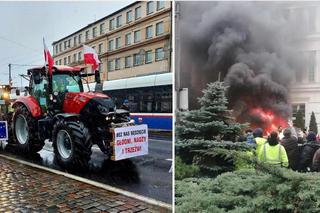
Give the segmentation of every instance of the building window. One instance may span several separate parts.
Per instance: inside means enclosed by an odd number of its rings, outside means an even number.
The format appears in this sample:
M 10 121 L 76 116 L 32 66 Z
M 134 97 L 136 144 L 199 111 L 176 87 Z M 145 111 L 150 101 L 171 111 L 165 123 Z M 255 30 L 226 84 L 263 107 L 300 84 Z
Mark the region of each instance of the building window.
M 164 6 L 165 2 L 163 1 L 157 1 L 157 10 L 159 10 L 163 9 L 165 5 Z
M 117 37 L 119 38 L 116 38 L 116 49 L 119 49 L 121 46 L 121 37 Z
M 156 34 L 157 36 L 163 34 L 164 31 L 163 26 L 163 22 L 160 22 L 156 24 Z
M 68 56 L 68 64 L 72 63 L 71 62 L 71 56 Z
M 129 23 L 132 21 L 132 10 L 129 11 L 125 14 L 127 14 L 126 18 L 126 22 Z
M 108 43 L 108 51 L 112 51 L 114 48 L 114 40 L 110 40 Z
M 77 44 L 77 36 L 75 36 L 73 40 L 75 40 L 73 42 L 73 46 L 76 46 Z
M 101 23 L 100 26 L 100 34 L 103 34 L 105 31 L 105 23 Z
M 62 43 L 60 43 L 59 46 L 59 50 L 61 53 L 62 49 Z
M 64 65 L 68 64 L 67 63 L 67 58 L 65 56 L 64 61 Z
M 58 52 L 58 45 L 54 46 L 57 48 L 55 48 L 56 50 L 56 55 Z
M 68 48 L 72 47 L 71 46 L 71 39 L 69 39 L 68 42 Z
M 98 28 L 94 27 L 92 29 L 92 33 L 94 39 L 96 37 L 97 29 Z
M 78 54 L 78 61 L 81 61 L 82 59 L 82 55 L 80 51 Z
M 315 81 L 316 65 L 316 51 L 310 51 L 306 53 L 307 61 L 306 59 L 307 63 L 308 73 L 308 78 L 309 82 L 313 82 Z
M 135 9 L 135 18 L 136 20 L 140 18 L 141 18 L 141 6 L 136 8 Z
M 59 59 L 59 65 L 62 65 L 62 59 Z
M 112 18 L 109 22 L 109 29 L 110 31 L 114 29 L 115 25 L 115 20 L 113 19 Z
M 89 30 L 85 32 L 86 40 L 89 40 Z
M 64 50 L 68 49 L 67 48 L 67 41 L 64 41 Z
M 131 56 L 127 56 L 126 58 L 125 56 L 125 68 L 128 68 L 132 66 L 131 62 L 132 64 L 132 60 Z
M 141 64 L 141 55 L 139 54 L 134 54 L 133 59 L 134 57 L 134 66 L 142 65 Z
M 73 62 L 74 62 L 78 61 L 76 59 L 77 54 L 75 52 L 73 55 Z
M 155 55 L 155 60 L 158 61 L 165 59 L 164 58 L 164 53 L 163 48 L 158 48 L 157 50 L 156 48 Z
M 151 63 L 153 59 L 152 58 L 152 51 L 150 50 L 151 51 L 146 51 L 145 54 L 145 63 Z
M 99 63 L 98 68 L 99 73 L 103 72 L 102 71 L 102 63 Z
M 55 61 L 55 65 L 58 65 L 58 61 Z
M 125 35 L 125 45 L 127 46 L 131 44 L 131 33 L 129 33 Z
M 116 21 L 117 27 L 121 27 L 122 25 L 122 15 L 118 15 L 120 16 L 117 16 Z
M 119 70 L 120 68 L 120 58 L 116 58 L 115 61 L 115 70 Z
M 103 43 L 100 43 L 98 47 L 98 53 L 100 54 L 104 51 L 102 50 L 103 48 Z
M 135 31 L 134 34 L 134 43 L 136 43 L 140 41 L 141 39 L 141 31 L 139 30 L 137 31 Z
M 108 60 L 108 64 L 107 62 L 108 66 L 108 71 L 113 71 L 114 69 L 113 64 L 113 60 Z
M 153 34 L 152 26 L 148 26 L 146 29 L 146 39 L 148 39 L 152 38 Z
M 154 2 L 153 1 L 149 1 L 148 3 L 147 1 L 147 15 L 148 15 L 154 12 Z
M 307 25 L 308 27 L 308 31 L 306 32 L 310 33 L 314 33 L 317 32 L 317 7 L 310 7 L 312 8 L 308 8 L 307 11 L 308 17 L 308 21 Z

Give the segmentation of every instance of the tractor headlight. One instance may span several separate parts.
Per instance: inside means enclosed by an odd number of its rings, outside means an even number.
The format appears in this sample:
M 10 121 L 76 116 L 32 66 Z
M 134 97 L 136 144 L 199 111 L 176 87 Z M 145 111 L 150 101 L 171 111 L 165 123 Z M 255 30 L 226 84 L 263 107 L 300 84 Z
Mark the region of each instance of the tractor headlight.
M 7 100 L 8 98 L 9 100 L 9 93 L 8 92 L 4 92 L 3 95 L 3 99 Z

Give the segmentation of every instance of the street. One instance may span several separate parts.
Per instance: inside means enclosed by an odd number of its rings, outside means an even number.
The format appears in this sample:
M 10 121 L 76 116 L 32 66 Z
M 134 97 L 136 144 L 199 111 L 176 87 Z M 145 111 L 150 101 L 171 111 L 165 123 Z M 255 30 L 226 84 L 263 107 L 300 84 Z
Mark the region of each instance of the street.
M 172 174 L 170 170 L 172 162 L 172 142 L 170 137 L 161 137 L 155 136 L 149 140 L 149 155 L 133 158 L 129 160 L 115 161 L 105 160 L 105 155 L 95 146 L 92 147 L 92 154 L 90 162 L 89 171 L 66 171 L 69 173 L 119 188 L 161 201 L 171 204 L 172 198 Z M 17 154 L 8 146 L 5 149 L 4 154 L 30 162 L 58 170 L 63 171 L 55 162 L 54 156 L 51 144 L 50 142 L 46 142 L 44 148 L 37 154 L 33 156 L 24 156 Z

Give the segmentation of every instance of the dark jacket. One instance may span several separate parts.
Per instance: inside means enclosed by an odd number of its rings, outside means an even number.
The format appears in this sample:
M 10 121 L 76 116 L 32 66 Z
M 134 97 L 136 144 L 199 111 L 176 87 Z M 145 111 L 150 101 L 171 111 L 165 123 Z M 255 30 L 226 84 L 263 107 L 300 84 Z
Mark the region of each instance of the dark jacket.
M 313 157 L 312 166 L 312 170 L 318 172 L 320 172 L 320 149 L 318 149 L 315 153 Z
M 295 137 L 291 136 L 289 137 L 284 137 L 281 141 L 281 145 L 283 145 L 287 153 L 288 158 L 289 162 L 289 168 L 294 169 L 292 170 L 296 170 L 298 169 L 299 155 L 299 150 L 297 140 Z
M 307 167 L 312 168 L 312 163 L 313 157 L 315 153 L 320 147 L 320 143 L 316 141 L 307 141 L 302 147 L 301 153 L 300 156 L 300 161 L 299 170 L 302 171 L 307 171 Z

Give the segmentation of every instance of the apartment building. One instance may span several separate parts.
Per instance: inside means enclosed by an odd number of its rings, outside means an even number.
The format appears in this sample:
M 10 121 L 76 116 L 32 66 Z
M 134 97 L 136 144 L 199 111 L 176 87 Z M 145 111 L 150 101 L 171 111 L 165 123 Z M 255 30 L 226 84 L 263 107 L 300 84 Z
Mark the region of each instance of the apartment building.
M 171 2 L 167 1 L 149 1 L 147 2 L 135 2 L 82 28 L 75 32 L 57 41 L 53 42 L 53 56 L 55 64 L 60 65 L 67 65 L 71 66 L 84 65 L 83 56 L 83 45 L 85 44 L 94 48 L 98 54 L 101 62 L 99 68 L 102 80 L 107 81 L 133 77 L 170 72 L 171 72 L 171 28 L 172 30 L 171 19 Z M 91 72 L 91 67 L 87 65 L 87 71 Z M 93 76 L 88 80 L 93 82 Z
M 292 105 L 293 113 L 293 120 L 298 111 L 301 111 L 303 115 L 305 123 L 305 127 L 309 127 L 310 119 L 312 112 L 314 112 L 318 126 L 318 130 L 320 130 L 320 58 L 320 2 L 296 2 L 287 7 L 288 15 L 294 17 L 301 22 L 304 23 L 299 30 L 304 36 L 296 42 L 297 48 L 305 60 L 304 69 L 296 74 L 295 78 L 290 85 L 290 101 Z

